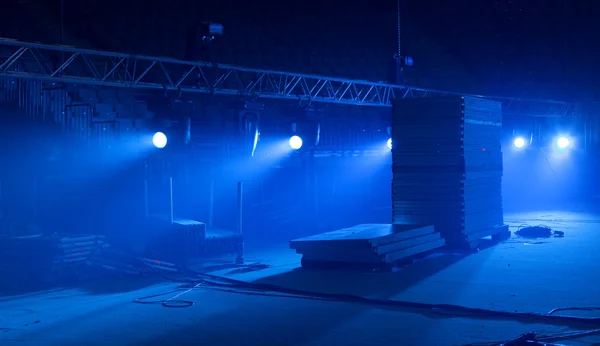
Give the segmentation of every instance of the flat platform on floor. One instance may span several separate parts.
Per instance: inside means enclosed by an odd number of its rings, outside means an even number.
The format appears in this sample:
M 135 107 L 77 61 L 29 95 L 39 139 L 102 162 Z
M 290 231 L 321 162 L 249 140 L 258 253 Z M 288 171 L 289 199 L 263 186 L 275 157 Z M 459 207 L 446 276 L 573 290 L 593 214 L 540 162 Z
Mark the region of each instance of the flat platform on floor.
M 208 227 L 206 231 L 206 239 L 226 239 L 239 238 L 239 236 L 238 232 L 231 230 L 224 229 L 218 228 Z
M 173 223 L 174 225 L 183 226 L 198 226 L 205 227 L 205 223 L 198 221 L 181 217 L 177 216 L 173 216 Z M 152 219 L 160 221 L 158 222 L 163 222 L 168 223 L 170 222 L 170 218 L 168 215 L 162 214 L 153 214 L 149 216 Z
M 387 224 L 361 224 L 355 226 L 321 234 L 293 240 L 290 243 L 290 248 L 303 255 L 303 262 L 320 263 L 376 264 L 390 264 L 400 260 L 444 246 L 444 241 L 432 226 L 399 225 Z
M 177 216 L 173 216 L 173 227 L 184 228 L 193 227 L 197 227 L 204 235 L 205 239 L 220 239 L 233 238 L 238 237 L 238 233 L 236 231 L 220 228 L 209 226 L 203 222 L 195 220 L 185 218 Z M 153 214 L 149 217 L 160 222 L 169 223 L 169 216 L 162 214 Z
M 200 221 L 174 216 L 171 225 L 169 216 L 162 214 L 154 214 L 149 216 L 152 222 L 156 222 L 153 226 L 163 230 L 168 228 L 169 232 L 162 232 L 159 240 L 155 246 L 155 256 L 166 256 L 163 260 L 178 262 L 187 262 L 201 258 L 205 259 L 210 256 L 222 255 L 235 253 L 240 244 L 241 238 L 238 232 L 221 228 L 210 227 L 205 223 Z

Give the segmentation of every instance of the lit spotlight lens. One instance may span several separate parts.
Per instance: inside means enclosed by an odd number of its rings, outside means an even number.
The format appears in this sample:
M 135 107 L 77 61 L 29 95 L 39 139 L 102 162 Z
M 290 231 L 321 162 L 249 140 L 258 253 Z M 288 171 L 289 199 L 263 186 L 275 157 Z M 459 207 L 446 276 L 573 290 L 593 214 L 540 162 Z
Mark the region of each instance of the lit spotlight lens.
M 155 147 L 161 149 L 165 147 L 167 143 L 167 138 L 165 134 L 161 132 L 158 132 L 154 134 L 152 138 L 152 142 Z
M 303 143 L 302 140 L 299 136 L 293 135 L 289 140 L 289 144 L 292 149 L 297 150 L 301 148 Z
M 558 138 L 556 143 L 558 147 L 558 148 L 563 149 L 567 148 L 569 146 L 570 142 L 568 138 L 564 137 L 559 137 L 561 138 Z
M 513 144 L 516 148 L 523 148 L 525 146 L 525 142 L 524 138 L 520 137 L 518 137 L 514 139 Z
M 391 138 L 387 140 L 387 146 L 391 151 L 392 147 L 392 140 Z

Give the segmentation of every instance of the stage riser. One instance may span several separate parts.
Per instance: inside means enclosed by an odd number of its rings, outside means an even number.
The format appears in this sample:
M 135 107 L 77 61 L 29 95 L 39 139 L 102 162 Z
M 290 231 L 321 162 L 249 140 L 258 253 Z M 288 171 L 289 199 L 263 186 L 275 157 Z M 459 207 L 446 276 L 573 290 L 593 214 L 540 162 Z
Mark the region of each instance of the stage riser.
M 444 98 L 394 100 L 392 127 L 392 143 L 393 174 L 392 191 L 394 224 L 433 224 L 451 246 L 462 247 L 472 246 L 473 237 L 483 235 L 488 236 L 504 230 L 501 188 L 502 184 L 503 158 L 501 146 L 502 138 L 502 115 L 500 103 L 477 98 L 456 96 Z
M 405 215 L 398 214 L 394 216 L 394 221 L 398 224 L 421 224 L 428 221 L 433 222 L 437 224 L 436 230 L 444 235 L 444 232 L 456 232 L 460 231 L 464 234 L 475 233 L 482 229 L 491 228 L 498 225 L 502 225 L 503 219 L 503 215 L 496 209 L 479 213 L 466 215 L 456 212 L 444 212 L 437 210 L 431 210 L 428 214 L 424 213 L 419 214 Z
M 303 261 L 307 261 L 323 263 L 337 263 L 378 265 L 390 265 L 397 261 L 441 247 L 446 243 L 432 226 L 422 227 L 417 227 L 409 225 L 399 225 L 365 224 L 291 241 L 290 247 L 303 256 Z
M 424 171 L 432 166 L 445 166 L 454 167 L 466 173 L 472 170 L 481 171 L 482 166 L 491 171 L 502 171 L 503 166 L 502 161 L 502 153 L 496 153 L 476 151 L 467 152 L 463 150 L 455 153 L 440 153 L 434 154 L 414 152 L 409 154 L 395 153 L 392 156 L 395 168 L 401 173 L 403 166 L 414 169 L 418 167 L 422 167 Z
M 501 187 L 490 184 L 475 188 L 445 187 L 427 187 L 421 188 L 418 186 L 394 186 L 393 188 L 398 191 L 395 195 L 402 200 L 421 200 L 428 201 L 437 196 L 441 196 L 440 199 L 451 200 L 458 198 L 463 194 L 468 195 L 474 199 L 483 199 L 489 196 L 490 192 L 501 193 Z

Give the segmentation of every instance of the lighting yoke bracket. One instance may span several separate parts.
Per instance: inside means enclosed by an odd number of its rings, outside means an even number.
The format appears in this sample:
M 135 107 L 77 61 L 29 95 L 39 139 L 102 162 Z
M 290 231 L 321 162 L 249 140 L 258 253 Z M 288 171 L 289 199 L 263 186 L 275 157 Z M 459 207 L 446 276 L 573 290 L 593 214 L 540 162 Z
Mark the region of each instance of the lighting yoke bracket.
M 381 107 L 390 107 L 394 98 L 413 98 L 445 96 L 460 93 L 359 80 L 354 80 L 249 68 L 223 64 L 184 61 L 176 59 L 107 52 L 63 46 L 24 42 L 0 38 L 0 77 L 41 80 L 49 82 L 126 88 L 145 89 L 219 95 L 232 95 L 268 99 L 296 100 L 302 102 L 310 102 Z M 546 100 L 530 100 L 511 98 L 484 97 L 502 102 L 505 115 L 562 116 L 578 115 L 578 104 Z

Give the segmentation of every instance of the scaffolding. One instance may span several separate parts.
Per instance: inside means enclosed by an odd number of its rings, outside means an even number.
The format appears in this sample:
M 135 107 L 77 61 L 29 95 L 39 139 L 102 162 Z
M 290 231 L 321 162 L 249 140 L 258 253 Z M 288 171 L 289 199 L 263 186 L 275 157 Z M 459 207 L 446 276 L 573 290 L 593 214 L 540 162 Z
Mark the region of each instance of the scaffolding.
M 41 80 L 48 82 L 126 88 L 151 89 L 189 93 L 224 95 L 234 95 L 259 99 L 281 99 L 320 103 L 326 103 L 365 106 L 390 107 L 394 98 L 414 98 L 444 96 L 458 93 L 400 85 L 348 79 L 248 68 L 223 64 L 216 64 L 198 61 L 192 62 L 169 58 L 155 57 L 108 52 L 64 46 L 24 42 L 0 38 L 0 77 Z M 555 116 L 573 116 L 578 114 L 579 106 L 573 103 L 545 100 L 532 100 L 512 98 L 478 96 L 502 102 L 505 115 Z

